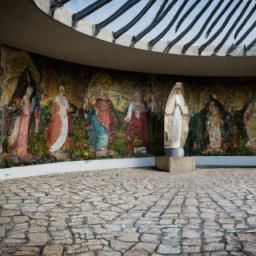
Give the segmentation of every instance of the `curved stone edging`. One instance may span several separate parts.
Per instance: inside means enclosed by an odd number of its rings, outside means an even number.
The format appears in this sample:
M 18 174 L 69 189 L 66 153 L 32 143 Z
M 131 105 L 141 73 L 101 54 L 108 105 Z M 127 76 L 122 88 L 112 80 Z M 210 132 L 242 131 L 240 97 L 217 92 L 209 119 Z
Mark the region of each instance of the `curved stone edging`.
M 200 156 L 196 157 L 196 165 L 200 167 L 256 167 L 256 156 Z
M 73 161 L 56 163 L 36 165 L 29 166 L 15 167 L 10 168 L 0 169 L 0 181 L 17 178 L 21 178 L 35 176 L 55 174 L 66 173 L 70 172 L 91 171 L 98 171 L 102 170 L 131 168 L 148 167 L 155 167 L 155 157 L 145 157 L 143 158 L 135 158 L 113 159 L 92 160 L 80 161 Z M 196 165 L 199 167 L 256 167 L 256 156 L 196 156 Z
M 103 170 L 114 169 L 129 168 L 146 167 L 150 167 L 155 165 L 155 157 L 145 157 L 143 158 L 135 158 L 113 159 L 92 160 L 78 161 L 74 161 L 54 163 L 37 165 L 16 167 L 0 169 L 0 181 L 10 179 L 27 177 L 34 176 L 54 174 L 70 172 L 88 171 Z

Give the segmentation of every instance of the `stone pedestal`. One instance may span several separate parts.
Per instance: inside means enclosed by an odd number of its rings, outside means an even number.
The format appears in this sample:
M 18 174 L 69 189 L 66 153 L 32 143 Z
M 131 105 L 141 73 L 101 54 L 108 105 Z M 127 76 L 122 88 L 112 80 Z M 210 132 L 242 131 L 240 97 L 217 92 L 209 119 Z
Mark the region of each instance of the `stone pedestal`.
M 162 170 L 167 171 L 171 173 L 182 173 L 186 172 L 193 171 L 196 169 L 196 161 L 195 157 L 177 157 L 161 156 L 157 156 L 156 159 L 156 168 Z

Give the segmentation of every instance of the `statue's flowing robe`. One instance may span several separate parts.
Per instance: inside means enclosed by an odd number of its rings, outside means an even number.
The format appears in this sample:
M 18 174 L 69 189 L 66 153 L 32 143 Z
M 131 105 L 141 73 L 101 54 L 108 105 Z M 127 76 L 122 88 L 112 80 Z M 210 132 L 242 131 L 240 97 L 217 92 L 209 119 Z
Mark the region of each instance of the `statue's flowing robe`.
M 172 144 L 176 146 L 175 147 L 179 148 L 181 145 L 182 126 L 182 123 L 181 100 L 179 95 L 176 95 L 175 98 L 175 105 L 172 122 L 171 129 L 171 136 Z
M 176 87 L 174 87 L 169 96 L 167 102 L 165 112 L 165 148 L 183 148 L 185 144 L 188 133 L 188 125 L 189 119 L 188 114 L 188 110 L 183 94 L 176 94 Z

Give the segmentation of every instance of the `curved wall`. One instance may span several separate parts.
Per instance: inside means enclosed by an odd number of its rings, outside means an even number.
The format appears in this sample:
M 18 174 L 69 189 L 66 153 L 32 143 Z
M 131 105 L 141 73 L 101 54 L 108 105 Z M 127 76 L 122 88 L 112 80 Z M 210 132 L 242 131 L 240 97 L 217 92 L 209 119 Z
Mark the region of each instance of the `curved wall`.
M 256 143 L 256 79 L 199 78 L 179 77 L 116 71 L 89 67 L 55 60 L 8 47 L 3 45 L 1 49 L 0 108 L 0 132 L 1 166 L 6 167 L 18 165 L 54 162 L 59 161 L 104 158 L 140 156 L 162 154 L 163 148 L 163 115 L 167 98 L 175 82 L 180 81 L 184 83 L 185 91 L 185 98 L 189 107 L 190 122 L 189 135 L 185 149 L 187 155 L 255 155 Z

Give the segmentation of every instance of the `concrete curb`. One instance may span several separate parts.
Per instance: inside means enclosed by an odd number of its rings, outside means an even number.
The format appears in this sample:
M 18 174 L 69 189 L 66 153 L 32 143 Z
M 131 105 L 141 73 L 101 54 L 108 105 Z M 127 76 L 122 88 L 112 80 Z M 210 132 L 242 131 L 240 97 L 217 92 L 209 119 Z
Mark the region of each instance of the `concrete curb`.
M 87 171 L 101 171 L 112 169 L 134 168 L 145 167 L 155 167 L 155 157 L 146 157 L 142 158 L 133 158 L 111 159 L 94 160 L 78 161 L 74 161 L 35 165 L 0 169 L 0 181 L 3 180 L 43 175 L 55 174 L 72 172 Z M 222 167 L 227 168 L 240 168 L 245 167 L 256 168 L 256 156 L 196 156 L 196 166 L 199 168 L 218 168 Z
M 54 174 L 71 172 L 88 171 L 102 170 L 113 169 L 130 168 L 145 167 L 151 167 L 155 165 L 155 157 L 146 157 L 142 158 L 135 158 L 113 159 L 92 160 L 80 161 L 75 161 L 54 163 L 37 165 L 17 167 L 8 168 L 0 169 L 0 181 L 10 179 L 27 177 Z
M 256 167 L 256 156 L 197 156 L 196 159 L 196 166 L 201 167 L 248 167 Z

